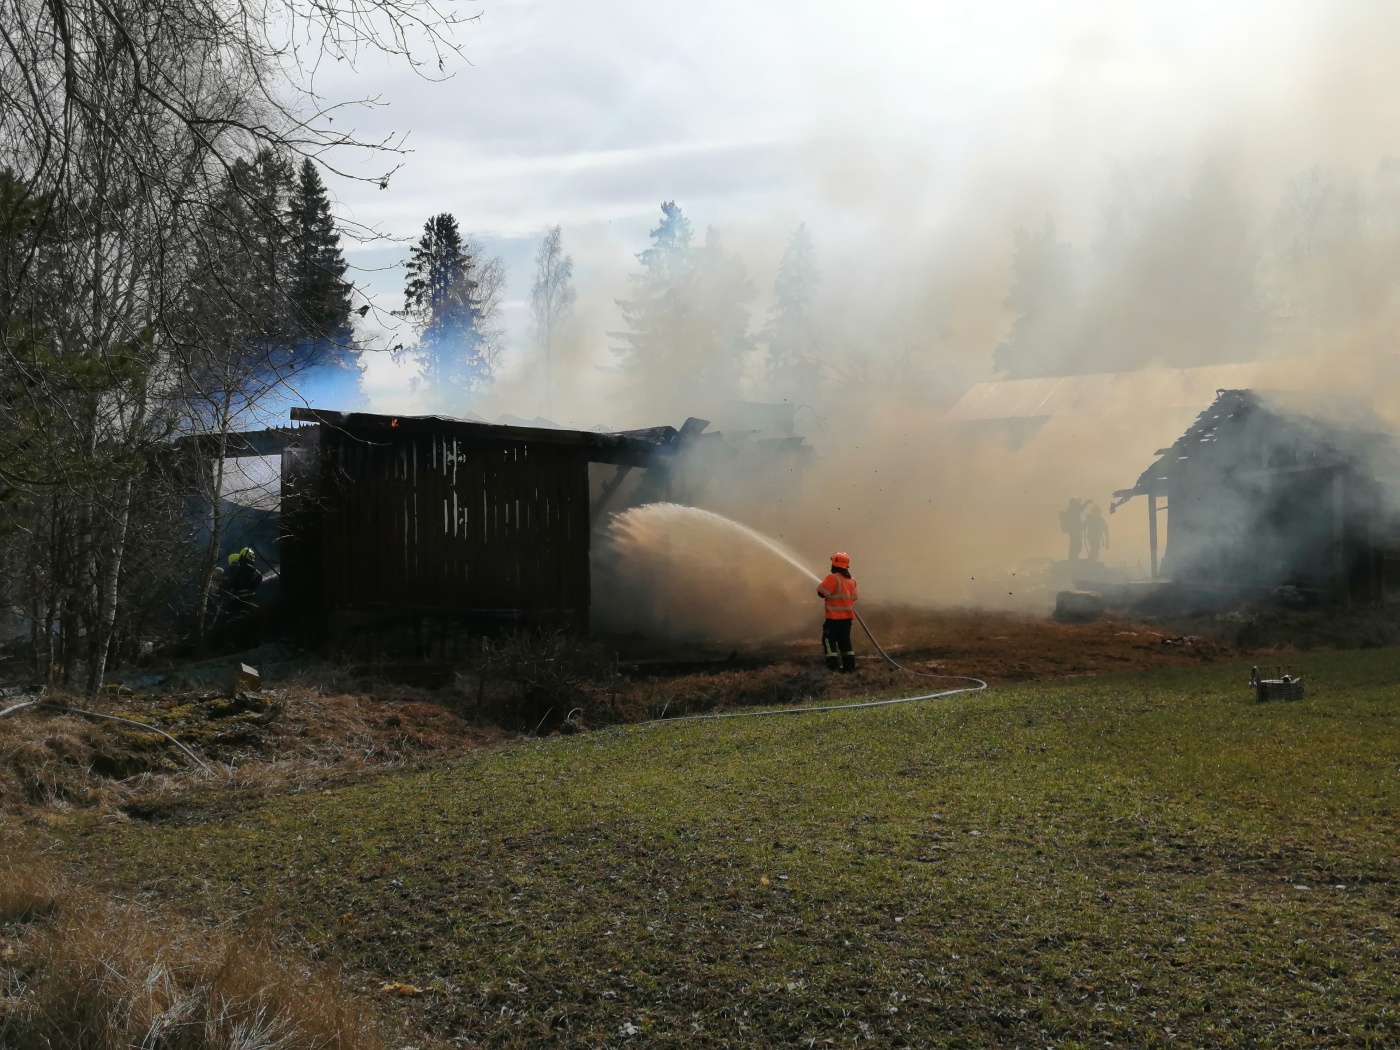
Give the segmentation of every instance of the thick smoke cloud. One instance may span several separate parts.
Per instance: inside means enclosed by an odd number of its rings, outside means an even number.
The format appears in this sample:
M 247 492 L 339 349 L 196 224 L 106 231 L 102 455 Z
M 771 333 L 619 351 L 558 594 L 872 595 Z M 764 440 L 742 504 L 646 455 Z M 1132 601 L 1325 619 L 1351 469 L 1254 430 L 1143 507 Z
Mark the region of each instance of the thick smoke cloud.
M 1037 193 L 1014 171 L 993 173 L 989 186 L 969 193 L 970 214 L 930 237 L 894 231 L 875 257 L 855 255 L 843 244 L 820 244 L 827 280 L 816 308 L 821 392 L 803 431 L 819 452 L 798 502 L 735 502 L 718 485 L 705 504 L 770 530 L 819 567 L 830 549 L 849 548 L 869 600 L 1043 608 L 1057 584 L 1047 565 L 1066 556 L 1056 514 L 1072 495 L 1107 504 L 1214 400 L 1214 384 L 1316 394 L 1347 393 L 1349 403 L 1397 421 L 1395 336 L 1400 326 L 1400 163 L 1387 152 L 1397 129 L 1372 101 L 1382 85 L 1396 98 L 1395 72 L 1375 60 L 1378 51 L 1400 59 L 1393 17 L 1351 8 L 1276 112 L 1246 111 L 1238 143 L 1229 144 L 1228 120 L 1206 127 L 1177 153 L 1106 165 L 1093 192 L 1059 197 Z M 1136 372 L 1135 377 L 1098 384 L 1084 380 L 1025 436 L 949 423 L 943 412 L 975 381 Z M 1119 579 L 1148 575 L 1147 527 L 1140 501 L 1110 519 L 1111 545 L 1103 560 Z M 1340 87 L 1363 76 L 1372 90 L 1358 97 Z M 1327 104 L 1293 105 L 1324 86 Z M 842 182 L 843 200 L 856 199 L 858 177 Z M 1342 51 L 1352 49 L 1361 73 L 1343 67 Z M 748 390 L 766 395 L 755 371 Z M 788 571 L 773 563 L 771 587 Z M 870 208 L 887 216 L 888 200 Z
M 939 125 L 930 106 L 913 107 L 900 127 L 855 95 L 830 108 L 791 150 L 792 200 L 763 214 L 679 199 L 702 246 L 711 226 L 732 280 L 725 295 L 679 297 L 671 351 L 638 361 L 616 353 L 626 321 L 615 300 L 630 300 L 659 211 L 630 224 L 564 223 L 565 244 L 578 263 L 576 322 L 558 359 L 556 419 L 575 425 L 679 425 L 687 414 L 724 421 L 728 398 L 800 403 L 795 425 L 816 450 L 799 499 L 761 499 L 719 477 L 699 501 L 781 537 L 817 566 L 835 547 L 850 549 L 868 599 L 1042 607 L 1044 564 L 1065 556 L 1056 514 L 1073 495 L 1105 505 L 1209 404 L 1216 385 L 1349 390 L 1386 418 L 1400 419 L 1394 339 L 1400 321 L 1400 61 L 1400 17 L 1382 4 L 1349 3 L 1260 10 L 1259 26 L 1234 25 L 1231 39 L 1206 41 L 1214 28 L 1201 9 L 1145 18 L 1133 31 L 1201 33 L 1202 74 L 1166 84 L 1138 111 L 1122 100 L 1144 99 L 1138 80 L 1162 71 L 1132 66 L 1126 28 L 1107 18 L 1066 31 L 1062 72 L 1049 72 L 1020 112 L 961 140 L 955 164 L 931 144 Z M 811 362 L 799 386 L 772 383 L 763 330 L 775 307 L 774 280 L 794 229 L 807 222 L 821 283 L 811 309 Z M 1133 380 L 1060 386 L 1051 412 L 977 428 L 945 416 L 973 383 L 1129 372 Z M 543 410 L 526 353 L 472 412 L 532 417 Z M 1107 564 L 1124 575 L 1147 574 L 1146 525 L 1136 504 L 1112 518 Z M 656 180 L 656 202 L 677 192 Z M 770 151 L 764 190 L 776 185 Z M 766 571 L 745 560 L 746 576 Z

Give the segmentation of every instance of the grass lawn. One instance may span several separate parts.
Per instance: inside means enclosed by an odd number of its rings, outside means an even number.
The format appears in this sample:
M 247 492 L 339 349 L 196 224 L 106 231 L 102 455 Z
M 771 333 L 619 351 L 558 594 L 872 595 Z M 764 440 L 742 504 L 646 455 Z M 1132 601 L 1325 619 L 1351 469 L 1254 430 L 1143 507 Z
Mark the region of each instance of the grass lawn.
M 515 744 L 338 789 L 268 799 L 218 816 L 159 824 L 74 824 L 67 845 L 106 884 L 276 930 L 361 975 L 366 987 L 402 981 L 423 993 L 387 1004 L 461 1045 L 940 1046 L 1400 1046 L 1396 832 L 1400 825 L 1400 651 L 1308 656 L 1309 698 L 1298 704 L 1254 705 L 1240 665 L 1136 673 L 849 713 L 633 728 Z

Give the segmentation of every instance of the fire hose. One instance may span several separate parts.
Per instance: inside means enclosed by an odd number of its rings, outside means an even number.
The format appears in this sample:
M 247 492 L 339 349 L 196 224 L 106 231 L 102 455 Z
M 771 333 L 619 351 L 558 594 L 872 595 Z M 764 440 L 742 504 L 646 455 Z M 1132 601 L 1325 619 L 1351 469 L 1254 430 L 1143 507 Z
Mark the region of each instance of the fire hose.
M 204 762 L 186 745 L 171 734 L 155 726 L 143 722 L 114 715 L 80 709 L 39 697 L 20 702 L 0 711 L 0 717 L 4 717 L 22 709 L 33 707 L 42 710 L 122 723 L 155 733 L 171 742 L 195 764 L 206 773 L 212 773 L 210 767 Z
M 912 670 L 901 665 L 882 647 L 858 612 L 855 618 L 881 657 L 892 666 L 904 673 L 923 678 L 930 678 L 971 683 L 965 686 L 925 694 L 889 699 L 826 705 L 796 706 L 749 711 L 691 714 L 651 720 L 636 725 L 647 726 L 680 721 L 732 719 L 740 718 L 808 714 L 889 706 L 939 699 L 961 694 L 986 690 L 988 686 L 985 681 L 968 676 L 946 675 Z

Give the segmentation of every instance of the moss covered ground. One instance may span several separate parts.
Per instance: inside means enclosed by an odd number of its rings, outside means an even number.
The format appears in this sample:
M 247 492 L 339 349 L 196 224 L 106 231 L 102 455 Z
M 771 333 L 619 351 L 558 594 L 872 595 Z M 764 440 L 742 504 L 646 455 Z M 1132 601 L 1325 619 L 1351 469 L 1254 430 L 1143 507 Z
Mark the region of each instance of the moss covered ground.
M 277 796 L 166 823 L 77 820 L 63 832 L 66 854 L 108 887 L 268 930 L 342 964 L 368 989 L 396 983 L 393 1006 L 430 1036 L 462 1046 L 1130 1046 L 1295 1047 L 1400 1045 L 1400 960 L 1396 841 L 1400 820 L 1400 650 L 1307 656 L 1309 698 L 1294 704 L 1255 705 L 1240 664 L 1142 672 L 1044 685 L 1021 685 L 937 702 L 848 713 L 635 727 L 506 745 L 320 792 Z

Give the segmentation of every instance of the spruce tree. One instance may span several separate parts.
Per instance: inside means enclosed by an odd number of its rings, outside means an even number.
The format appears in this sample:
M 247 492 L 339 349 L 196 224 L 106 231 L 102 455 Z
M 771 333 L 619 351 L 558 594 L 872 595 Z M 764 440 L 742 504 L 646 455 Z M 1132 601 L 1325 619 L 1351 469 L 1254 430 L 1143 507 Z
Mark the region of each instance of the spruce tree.
M 291 254 L 291 231 L 285 219 L 292 188 L 292 170 L 286 159 L 266 147 L 249 160 L 239 159 L 229 172 L 226 199 L 227 228 L 222 231 L 228 288 L 239 311 L 243 337 L 257 343 L 266 353 L 284 357 L 286 348 L 296 340 L 298 328 L 286 296 Z
M 197 259 L 188 309 L 189 324 L 204 329 L 200 339 L 228 360 L 238 356 L 259 385 L 292 380 L 319 365 L 347 365 L 351 356 L 350 285 L 343 279 L 347 268 L 325 186 L 310 160 L 298 170 L 269 149 L 233 163 L 219 197 L 207 211 L 208 220 L 198 234 L 194 254 Z
M 1012 283 L 1004 305 L 1017 316 L 1008 338 L 994 350 L 994 362 L 998 370 L 1013 379 L 1063 374 L 1070 351 L 1075 343 L 1074 332 L 1079 305 L 1075 277 L 1073 248 L 1058 237 L 1054 220 L 1047 215 L 1040 231 L 1019 230 L 1015 233 Z
M 749 305 L 756 293 L 739 256 L 726 250 L 718 233 L 710 229 L 698 249 L 685 214 L 671 200 L 661 205 L 661 221 L 651 233 L 651 246 L 636 256 L 642 267 L 630 277 L 633 296 L 617 301 L 628 330 L 611 334 L 621 343 L 612 350 L 620 357 L 638 407 L 644 406 L 649 417 L 662 412 L 679 418 L 699 412 L 722 412 L 738 395 L 745 357 L 754 346 L 749 331 Z
M 719 233 L 712 228 L 707 230 L 705 243 L 699 251 L 686 332 L 683 376 L 690 386 L 704 397 L 711 410 L 722 408 L 738 397 L 746 359 L 755 347 L 750 330 L 750 309 L 756 290 L 740 257 L 726 249 Z
M 804 223 L 793 232 L 780 262 L 774 285 L 774 304 L 762 336 L 767 348 L 766 373 L 770 396 L 810 404 L 819 394 L 819 378 L 814 311 L 820 278 L 815 249 L 809 233 Z
M 492 376 L 498 334 L 494 324 L 502 275 L 499 260 L 483 258 L 481 251 L 462 238 L 456 219 L 448 212 L 430 218 L 408 261 L 404 315 L 412 321 L 419 334 L 417 352 L 423 367 L 420 382 L 434 392 L 435 399 L 453 406 L 488 383 Z
M 305 158 L 292 189 L 288 217 L 290 248 L 288 293 L 294 317 L 305 344 L 305 352 L 309 360 L 344 362 L 352 335 L 351 316 L 351 287 L 344 278 L 347 268 L 326 188 L 313 162 Z
M 628 278 L 633 290 L 631 298 L 617 301 L 627 330 L 611 334 L 621 342 L 614 350 L 633 385 L 644 393 L 666 389 L 677 365 L 676 359 L 683 351 L 680 338 L 690 306 L 689 299 L 697 263 L 690 223 L 674 200 L 661 204 L 662 220 L 649 234 L 651 245 L 636 256 L 642 268 Z
M 719 235 L 711 228 L 702 247 L 695 247 L 690 223 L 675 202 L 663 202 L 661 223 L 650 233 L 651 246 L 636 256 L 643 268 L 629 278 L 634 289 L 631 299 L 617 300 L 628 330 L 612 334 L 622 343 L 614 348 L 633 387 L 650 412 L 666 412 L 675 415 L 721 410 L 737 396 L 744 357 L 752 348 L 748 311 L 755 292 L 740 258 L 726 250 Z
M 194 230 L 193 267 L 180 321 L 188 343 L 204 347 L 198 368 L 208 368 L 223 376 L 244 375 L 251 389 L 261 389 L 287 375 L 298 332 L 286 295 L 290 242 L 286 213 L 291 184 L 291 168 L 271 150 L 263 150 L 250 158 L 242 158 L 231 165 L 219 194 L 206 208 L 204 225 Z M 212 379 L 203 376 L 199 385 L 213 388 Z

